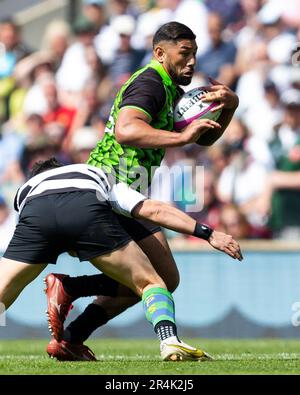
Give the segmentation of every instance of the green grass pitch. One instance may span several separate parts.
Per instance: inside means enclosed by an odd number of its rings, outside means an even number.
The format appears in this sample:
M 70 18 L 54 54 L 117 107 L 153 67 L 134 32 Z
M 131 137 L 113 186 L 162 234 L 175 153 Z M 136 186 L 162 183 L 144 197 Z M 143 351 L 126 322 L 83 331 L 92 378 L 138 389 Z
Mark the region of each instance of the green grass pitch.
M 92 340 L 87 343 L 95 353 L 100 362 L 60 362 L 50 359 L 44 351 L 48 340 L 32 340 L 0 341 L 0 375 L 19 374 L 41 375 L 46 374 L 82 374 L 101 375 L 112 374 L 133 375 L 138 374 L 161 375 L 166 374 L 170 375 L 233 374 L 300 374 L 300 340 L 267 340 L 263 339 L 253 340 L 209 340 L 189 339 L 190 345 L 200 345 L 216 359 L 210 362 L 164 362 L 160 361 L 158 349 L 158 341 L 149 340 L 100 339 L 102 340 Z

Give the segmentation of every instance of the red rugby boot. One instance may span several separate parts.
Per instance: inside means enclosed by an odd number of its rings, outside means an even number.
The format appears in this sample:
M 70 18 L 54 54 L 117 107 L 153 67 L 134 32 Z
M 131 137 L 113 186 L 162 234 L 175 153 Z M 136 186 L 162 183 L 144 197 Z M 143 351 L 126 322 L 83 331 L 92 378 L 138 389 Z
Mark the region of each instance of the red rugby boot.
M 51 333 L 57 341 L 62 340 L 64 328 L 64 322 L 69 312 L 73 307 L 72 302 L 75 300 L 65 292 L 62 283 L 63 278 L 68 277 L 68 275 L 51 273 L 52 274 L 48 274 L 44 280 L 46 287 L 45 292 L 47 296 L 47 306 L 48 326 Z
M 72 344 L 67 342 L 63 340 L 60 342 L 56 342 L 58 340 L 52 339 L 48 345 L 46 350 L 50 358 L 55 358 L 60 361 L 97 361 L 95 355 L 90 348 L 82 344 Z

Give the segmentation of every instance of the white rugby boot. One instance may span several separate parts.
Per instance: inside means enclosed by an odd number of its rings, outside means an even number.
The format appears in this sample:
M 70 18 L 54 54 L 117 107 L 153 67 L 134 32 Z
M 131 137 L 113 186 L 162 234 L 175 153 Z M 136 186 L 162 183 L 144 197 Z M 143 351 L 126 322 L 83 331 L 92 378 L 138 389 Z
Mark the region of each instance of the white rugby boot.
M 175 336 L 173 336 L 161 342 L 160 346 L 160 350 L 161 356 L 163 361 L 203 361 L 214 360 L 211 356 L 203 350 L 192 347 L 183 342 L 179 341 Z

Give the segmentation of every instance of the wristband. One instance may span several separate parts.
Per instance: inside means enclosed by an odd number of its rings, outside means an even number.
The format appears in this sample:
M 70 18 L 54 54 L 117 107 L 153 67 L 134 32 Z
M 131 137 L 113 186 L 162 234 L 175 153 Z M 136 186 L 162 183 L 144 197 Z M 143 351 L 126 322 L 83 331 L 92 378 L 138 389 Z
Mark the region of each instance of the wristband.
M 195 229 L 193 235 L 197 237 L 202 239 L 209 240 L 210 237 L 213 232 L 213 229 L 206 225 L 200 223 L 196 223 Z

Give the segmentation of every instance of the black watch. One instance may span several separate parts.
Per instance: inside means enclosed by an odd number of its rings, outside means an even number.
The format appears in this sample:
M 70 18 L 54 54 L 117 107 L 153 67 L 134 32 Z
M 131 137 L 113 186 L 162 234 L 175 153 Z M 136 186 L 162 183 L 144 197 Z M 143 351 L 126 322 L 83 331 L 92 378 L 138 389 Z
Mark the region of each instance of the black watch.
M 197 237 L 202 239 L 209 240 L 210 237 L 213 232 L 213 229 L 208 226 L 204 224 L 198 223 L 196 223 L 195 229 L 193 235 Z

